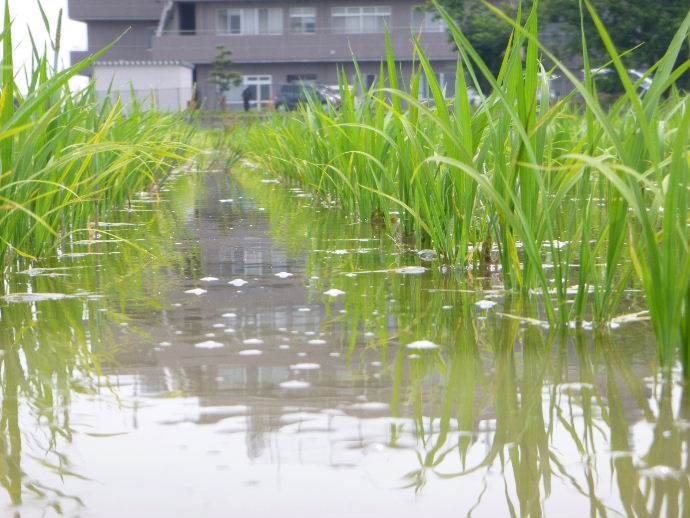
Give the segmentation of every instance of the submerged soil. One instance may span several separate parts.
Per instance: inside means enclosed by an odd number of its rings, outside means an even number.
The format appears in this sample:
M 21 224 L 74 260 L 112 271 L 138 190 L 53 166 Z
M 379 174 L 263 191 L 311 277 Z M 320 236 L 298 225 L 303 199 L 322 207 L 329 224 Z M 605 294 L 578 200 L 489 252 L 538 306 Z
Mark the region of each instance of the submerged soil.
M 407 249 L 383 230 L 351 220 L 258 172 L 203 171 L 181 175 L 160 196 L 141 193 L 132 204 L 67 243 L 54 258 L 35 264 L 19 261 L 6 271 L 0 307 L 2 398 L 0 426 L 0 516 L 148 517 L 157 516 L 443 517 L 448 516 L 682 516 L 690 512 L 688 391 L 675 370 L 671 379 L 659 376 L 653 335 L 647 322 L 630 317 L 608 332 L 581 329 L 555 333 L 539 320 L 522 318 L 525 303 L 510 299 L 490 273 L 468 288 L 462 272 L 445 272 L 429 257 Z

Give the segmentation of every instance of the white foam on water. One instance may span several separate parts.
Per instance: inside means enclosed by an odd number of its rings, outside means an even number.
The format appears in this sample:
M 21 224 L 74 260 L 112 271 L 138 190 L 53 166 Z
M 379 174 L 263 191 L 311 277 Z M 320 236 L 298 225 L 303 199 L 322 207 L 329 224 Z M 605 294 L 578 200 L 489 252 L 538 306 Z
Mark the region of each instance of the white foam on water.
M 410 343 L 406 345 L 406 349 L 421 350 L 430 350 L 437 349 L 441 346 L 431 341 L 427 340 L 419 340 Z
M 215 341 L 211 340 L 207 340 L 209 341 L 206 341 L 195 344 L 195 347 L 201 349 L 214 349 L 223 348 L 225 344 Z
M 164 347 L 168 347 L 172 345 L 172 343 L 167 341 L 163 341 L 159 343 L 159 346 Z
M 212 327 L 217 329 L 221 329 L 226 327 L 226 325 L 222 323 L 216 323 L 215 325 L 214 323 Z
M 193 289 L 187 290 L 183 293 L 190 294 L 192 294 L 198 296 L 199 296 L 203 295 L 207 293 L 207 290 L 200 288 L 195 288 Z
M 293 274 L 288 272 L 278 272 L 280 273 L 276 273 L 275 276 L 281 278 L 281 279 L 285 279 L 293 276 Z
M 344 295 L 345 293 L 344 291 L 337 289 L 333 288 L 328 290 L 323 294 L 332 297 L 336 297 Z
M 225 313 L 221 315 L 221 316 L 225 318 L 235 318 L 238 316 L 234 313 Z
M 31 302 L 52 301 L 61 300 L 73 297 L 75 296 L 62 293 L 15 293 L 3 296 L 1 299 L 11 303 Z
M 316 363 L 297 363 L 299 364 L 290 365 L 289 369 L 292 370 L 317 370 L 321 368 L 320 364 Z
M 308 341 L 308 344 L 313 345 L 325 345 L 327 342 L 325 340 L 321 339 L 312 339 Z
M 242 279 L 236 278 L 238 279 L 234 279 L 228 282 L 229 285 L 232 285 L 237 287 L 241 287 L 248 284 L 248 282 Z
M 295 380 L 289 380 L 279 384 L 280 387 L 286 389 L 305 389 L 310 387 L 310 383 L 305 381 Z
M 333 352 L 329 353 L 329 356 L 332 357 L 340 357 L 341 355 L 340 353 L 336 352 Z
M 205 337 L 209 338 L 213 338 L 217 335 L 214 333 L 207 333 L 206 332 Z
M 484 299 L 476 302 L 475 303 L 476 306 L 483 310 L 487 310 L 492 308 L 498 304 L 494 301 Z
M 220 280 L 216 277 L 208 276 L 209 277 L 204 277 L 200 279 L 200 281 L 205 282 L 212 282 Z
M 372 412 L 388 410 L 390 406 L 386 403 L 382 402 L 362 402 L 364 403 L 359 403 L 351 405 L 348 407 L 350 410 L 363 411 L 372 411 Z
M 282 344 L 278 346 L 278 349 L 283 350 L 289 350 L 290 348 L 290 346 L 286 344 Z
M 224 328 L 224 333 L 226 333 L 230 334 L 235 333 L 235 329 L 231 328 L 226 328 L 225 330 Z
M 296 311 L 303 312 L 309 312 L 312 310 L 309 308 L 298 308 L 298 310 Z
M 219 203 L 230 203 L 234 202 L 234 199 L 221 199 L 220 198 Z
M 242 341 L 243 344 L 248 345 L 261 345 L 265 342 L 263 340 L 256 338 L 250 338 Z
M 428 270 L 424 267 L 418 266 L 406 266 L 408 267 L 403 267 L 392 270 L 396 273 L 403 274 L 422 274 L 426 272 Z
M 256 356 L 261 355 L 264 353 L 262 351 L 255 349 L 248 349 L 246 350 L 240 350 L 238 354 L 242 356 Z

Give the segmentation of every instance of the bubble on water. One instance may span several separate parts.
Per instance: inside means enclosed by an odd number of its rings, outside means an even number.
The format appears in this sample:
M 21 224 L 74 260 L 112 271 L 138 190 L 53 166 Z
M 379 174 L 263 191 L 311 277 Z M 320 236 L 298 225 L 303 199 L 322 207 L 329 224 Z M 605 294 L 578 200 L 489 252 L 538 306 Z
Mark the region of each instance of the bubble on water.
M 310 312 L 311 310 L 310 308 L 302 307 L 303 308 L 298 308 L 298 310 L 296 311 L 303 312 Z
M 200 281 L 205 282 L 212 282 L 220 280 L 216 277 L 207 276 L 209 277 L 204 277 L 200 279 Z
M 285 327 L 279 327 L 278 330 L 280 332 L 286 332 L 289 330 Z
M 348 312 L 344 309 L 342 309 L 338 311 L 340 312 L 338 313 L 342 314 L 346 314 Z
M 406 347 L 407 349 L 422 350 L 430 350 L 437 349 L 441 346 L 431 341 L 427 340 L 419 340 L 409 343 Z
M 194 344 L 196 348 L 203 349 L 214 349 L 223 348 L 224 344 L 216 341 L 210 340 Z
M 183 293 L 190 294 L 192 294 L 198 296 L 199 296 L 203 295 L 207 293 L 207 290 L 200 288 L 195 288 L 193 289 L 187 290 Z
M 220 199 L 219 202 L 222 203 L 230 203 L 234 202 L 234 199 Z
M 305 352 L 301 352 L 297 353 L 297 356 L 300 357 L 306 357 L 307 355 L 307 353 Z
M 168 341 L 163 341 L 159 343 L 159 346 L 164 347 L 168 347 L 172 345 L 172 343 Z
M 212 338 L 216 336 L 216 334 L 214 333 L 207 333 L 206 332 L 205 337 L 210 338 Z
M 255 349 L 248 349 L 246 350 L 241 350 L 238 354 L 242 356 L 256 356 L 261 355 L 264 353 L 262 351 Z
M 226 333 L 230 334 L 235 333 L 235 329 L 231 328 L 226 328 L 225 330 L 224 328 L 224 333 Z
M 492 308 L 498 304 L 494 301 L 484 299 L 476 302 L 475 303 L 476 306 L 483 310 L 487 310 Z
M 285 279 L 293 276 L 293 274 L 288 272 L 283 272 L 276 273 L 275 276 L 281 278 L 281 279 Z
M 371 366 L 376 367 L 381 367 L 382 365 L 383 364 L 379 361 L 372 361 L 370 364 Z
M 313 345 L 325 345 L 327 342 L 325 340 L 321 339 L 312 339 L 308 341 L 308 344 Z
M 290 345 L 284 344 L 282 344 L 277 347 L 281 350 L 288 350 L 290 349 Z
M 437 252 L 434 250 L 429 249 L 425 249 L 417 252 L 417 254 L 420 258 L 421 260 L 430 262 L 435 260 L 438 256 Z
M 344 291 L 337 289 L 333 288 L 328 290 L 323 294 L 332 297 L 336 297 L 344 295 L 345 293 Z
M 290 365 L 289 369 L 292 370 L 317 370 L 321 368 L 320 364 L 316 363 L 297 363 L 299 364 Z
M 426 272 L 428 270 L 424 267 L 418 266 L 406 266 L 408 267 L 403 267 L 392 270 L 396 273 L 403 274 L 422 274 Z
M 676 479 L 680 480 L 684 476 L 682 472 L 673 468 L 669 466 L 663 465 L 656 465 L 639 471 L 639 474 L 643 476 L 655 479 Z
M 236 278 L 238 279 L 234 279 L 228 282 L 228 284 L 237 287 L 241 287 L 248 284 L 248 282 L 242 279 Z
M 222 323 L 216 323 L 215 325 L 214 323 L 212 327 L 217 329 L 221 329 L 226 327 L 226 325 Z
M 183 333 L 183 331 L 179 330 L 173 332 L 175 333 L 173 334 L 178 335 L 182 335 Z
M 445 310 L 449 310 L 453 308 L 453 306 L 451 305 L 446 305 L 442 306 L 442 309 Z
M 221 315 L 222 317 L 227 318 L 235 318 L 238 316 L 234 313 L 230 312 L 231 313 L 225 313 Z
M 331 254 L 336 255 L 345 255 L 349 253 L 349 250 L 339 249 L 338 250 L 334 250 L 330 252 Z
M 409 354 L 407 357 L 407 359 L 411 360 L 415 360 L 420 359 L 420 355 L 416 354 Z
M 61 300 L 74 297 L 76 295 L 70 295 L 62 293 L 15 293 L 6 295 L 1 298 L 7 302 L 14 303 L 50 301 Z
M 330 355 L 328 356 L 333 357 L 340 357 L 340 353 L 336 352 L 332 352 L 328 354 Z
M 384 411 L 389 409 L 389 405 L 384 402 L 364 402 L 351 405 L 348 408 L 351 410 L 362 411 L 375 412 Z
M 314 336 L 316 333 L 313 331 L 306 331 L 304 332 L 305 336 Z
M 291 380 L 280 383 L 279 386 L 284 389 L 305 389 L 310 387 L 310 383 L 305 381 L 295 380 Z
M 248 338 L 250 339 L 245 339 L 241 342 L 246 345 L 261 345 L 265 342 L 263 340 L 256 338 Z

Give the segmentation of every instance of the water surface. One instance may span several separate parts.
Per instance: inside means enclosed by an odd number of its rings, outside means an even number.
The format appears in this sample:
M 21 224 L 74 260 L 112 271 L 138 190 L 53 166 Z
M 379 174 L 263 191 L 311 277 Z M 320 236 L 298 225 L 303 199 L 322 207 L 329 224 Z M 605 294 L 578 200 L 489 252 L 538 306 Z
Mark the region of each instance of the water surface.
M 491 272 L 467 285 L 468 272 L 445 272 L 378 228 L 357 222 L 254 170 L 234 176 L 219 171 L 183 174 L 159 194 L 140 194 L 131 204 L 63 246 L 58 256 L 41 263 L 17 262 L 5 271 L 1 316 L 0 514 L 9 516 L 140 517 L 163 516 L 439 517 L 452 516 L 688 516 L 690 403 L 676 372 L 670 380 L 659 376 L 653 336 L 646 321 L 631 321 L 604 333 L 581 329 L 555 333 L 538 320 L 521 318 L 530 302 L 509 298 Z M 634 313 L 637 302 L 632 293 L 627 302 Z

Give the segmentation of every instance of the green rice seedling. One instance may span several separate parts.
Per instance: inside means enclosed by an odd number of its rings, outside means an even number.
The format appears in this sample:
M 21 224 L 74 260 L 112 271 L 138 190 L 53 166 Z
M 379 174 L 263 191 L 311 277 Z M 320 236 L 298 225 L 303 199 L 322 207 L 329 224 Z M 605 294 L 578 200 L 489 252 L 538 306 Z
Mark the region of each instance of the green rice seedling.
M 648 73 L 652 85 L 646 92 L 631 78 L 596 11 L 584 0 L 581 5 L 582 18 L 591 17 L 609 53 L 609 62 L 624 85 L 624 94 L 614 103 L 604 107 L 598 96 L 584 28 L 582 32 L 584 80 L 570 70 L 539 41 L 538 2 L 527 13 L 521 7 L 515 20 L 490 4 L 486 5 L 514 29 L 499 72 L 494 75 L 448 13 L 437 5 L 459 52 L 454 96 L 447 98 L 421 42 L 414 37 L 415 65 L 409 78 L 399 72 L 388 36 L 379 82 L 367 91 L 341 78 L 342 106 L 338 109 L 311 102 L 295 114 L 254 128 L 248 135 L 254 161 L 366 221 L 385 226 L 393 239 L 414 249 L 434 248 L 443 262 L 470 276 L 489 271 L 499 272 L 505 289 L 539 300 L 524 309 L 561 327 L 582 325 L 589 320 L 601 328 L 633 302 L 634 289 L 643 289 L 664 364 L 670 367 L 678 349 L 690 374 L 690 265 L 688 215 L 688 154 L 690 149 L 688 97 L 673 88 L 678 78 L 690 69 L 688 62 L 673 68 L 690 32 L 690 13 L 682 23 L 665 56 Z M 573 83 L 574 92 L 558 102 L 551 99 L 549 77 L 555 69 Z M 478 106 L 471 106 L 471 88 L 479 89 L 479 78 L 491 88 Z M 422 83 L 431 98 L 422 99 Z
M 61 71 L 56 68 L 60 31 L 60 20 L 51 45 L 56 54 L 55 59 L 34 47 L 32 66 L 26 72 L 26 90 L 19 89 L 15 81 L 10 11 L 6 0 L 4 12 L 2 93 L 0 99 L 0 257 L 7 258 L 9 253 L 32 257 L 42 255 L 76 230 L 88 228 L 110 207 L 125 204 L 132 193 L 157 186 L 169 173 L 171 169 L 185 160 L 191 148 L 187 145 L 194 130 L 182 122 L 180 117 L 145 110 L 137 101 L 126 107 L 117 99 L 98 99 L 94 83 L 79 92 L 70 90 L 69 80 L 89 67 L 107 51 L 109 47 L 74 66 Z M 44 15 L 46 29 L 50 34 L 50 26 Z

